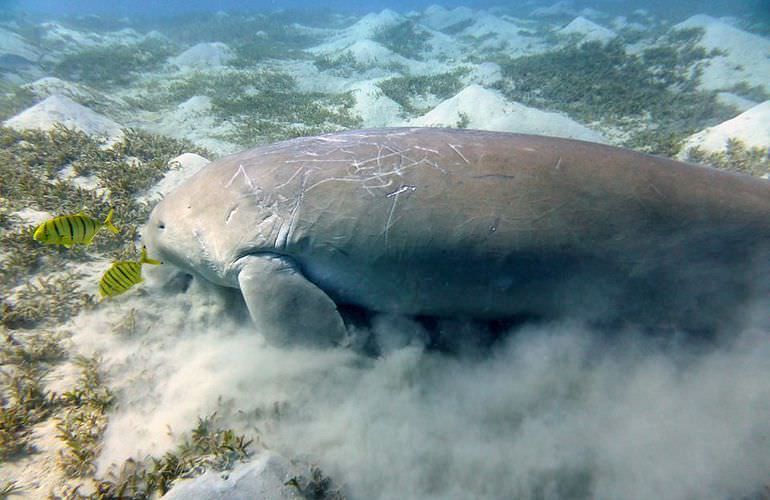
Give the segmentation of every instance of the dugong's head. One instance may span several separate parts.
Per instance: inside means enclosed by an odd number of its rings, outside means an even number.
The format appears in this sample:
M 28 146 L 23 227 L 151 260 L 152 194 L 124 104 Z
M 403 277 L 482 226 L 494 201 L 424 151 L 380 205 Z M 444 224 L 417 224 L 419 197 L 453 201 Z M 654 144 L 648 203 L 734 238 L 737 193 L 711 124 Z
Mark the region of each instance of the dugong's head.
M 152 211 L 143 232 L 143 240 L 147 247 L 150 256 L 194 274 L 202 276 L 210 281 L 220 282 L 224 271 L 221 259 L 216 247 L 215 236 L 211 230 L 215 223 L 211 213 L 205 209 L 209 202 L 204 195 L 203 199 L 196 195 L 196 190 L 184 189 L 191 186 L 182 186 L 165 196 Z
M 278 215 L 277 205 L 272 201 L 269 177 L 255 173 L 253 168 L 257 162 L 252 151 L 223 158 L 207 165 L 166 194 L 152 211 L 143 233 L 150 257 L 158 259 L 223 286 L 237 286 L 237 277 L 233 275 L 238 259 L 251 253 L 274 250 L 277 235 L 285 218 Z M 251 170 L 248 182 L 241 181 L 245 169 Z

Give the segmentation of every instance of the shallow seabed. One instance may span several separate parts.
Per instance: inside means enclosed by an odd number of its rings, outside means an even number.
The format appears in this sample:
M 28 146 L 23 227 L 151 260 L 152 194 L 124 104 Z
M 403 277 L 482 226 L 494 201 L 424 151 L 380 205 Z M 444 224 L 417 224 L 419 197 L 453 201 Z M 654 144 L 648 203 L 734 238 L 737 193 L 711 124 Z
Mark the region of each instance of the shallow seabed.
M 25 11 L 21 7 L 0 13 L 0 152 L 0 330 L 0 492 L 31 498 L 123 495 L 141 498 L 164 493 L 178 478 L 226 468 L 270 449 L 303 465 L 304 475 L 287 479 L 281 494 L 336 498 L 760 498 L 770 484 L 770 328 L 767 275 L 757 275 L 757 296 L 748 301 L 741 321 L 706 343 L 672 333 L 649 335 L 629 327 L 617 332 L 596 331 L 575 319 L 514 328 L 492 345 L 480 345 L 474 325 L 455 323 L 445 335 L 456 340 L 447 351 L 427 348 L 424 327 L 408 318 L 376 317 L 368 331 L 383 346 L 380 356 L 368 356 L 345 348 L 323 351 L 271 348 L 248 323 L 240 295 L 174 274 L 170 266 L 144 267 L 146 281 L 123 295 L 99 303 L 96 284 L 113 261 L 138 259 L 141 228 L 155 202 L 190 172 L 221 155 L 282 139 L 343 129 L 407 125 L 473 128 L 553 135 L 609 143 L 766 178 L 770 172 L 770 24 L 764 12 L 750 10 L 630 8 L 563 2 L 510 8 L 424 6 L 373 11 L 183 12 L 71 15 Z M 31 238 L 36 225 L 53 216 L 83 211 L 101 221 L 112 207 L 120 235 L 101 231 L 89 247 L 43 247 Z

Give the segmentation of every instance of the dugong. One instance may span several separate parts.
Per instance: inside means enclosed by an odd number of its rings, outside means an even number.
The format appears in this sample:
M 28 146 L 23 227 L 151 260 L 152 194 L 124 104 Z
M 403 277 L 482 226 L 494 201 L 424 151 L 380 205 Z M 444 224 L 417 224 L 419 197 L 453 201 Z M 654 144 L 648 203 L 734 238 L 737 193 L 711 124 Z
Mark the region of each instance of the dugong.
M 577 317 L 609 324 L 665 325 L 688 330 L 712 330 L 738 317 L 751 294 L 764 293 L 770 256 L 770 181 L 638 153 L 626 149 L 561 138 L 484 131 L 429 128 L 392 128 L 342 132 L 294 139 L 245 151 L 214 161 L 162 199 L 152 211 L 144 234 L 151 255 L 222 286 L 240 289 L 252 320 L 269 341 L 278 344 L 334 345 L 346 338 L 344 306 L 400 315 L 495 320 L 531 315 L 542 318 Z

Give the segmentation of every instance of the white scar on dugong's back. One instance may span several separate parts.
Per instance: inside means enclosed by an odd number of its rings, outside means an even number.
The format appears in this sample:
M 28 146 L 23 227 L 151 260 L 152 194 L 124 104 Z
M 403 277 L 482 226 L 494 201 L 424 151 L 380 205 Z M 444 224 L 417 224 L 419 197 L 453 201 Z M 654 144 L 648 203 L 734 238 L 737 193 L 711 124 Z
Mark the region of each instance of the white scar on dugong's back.
M 715 330 L 739 312 L 743 303 L 765 285 L 757 280 L 770 261 L 770 182 L 594 143 L 548 137 L 453 129 L 408 128 L 352 131 L 295 139 L 249 150 L 212 162 L 166 197 L 153 210 L 144 235 L 154 255 L 220 285 L 240 289 L 257 328 L 275 343 L 335 344 L 347 334 L 340 306 L 354 306 L 368 311 L 420 316 L 457 317 L 497 320 L 525 314 L 549 318 L 578 315 L 589 320 Z

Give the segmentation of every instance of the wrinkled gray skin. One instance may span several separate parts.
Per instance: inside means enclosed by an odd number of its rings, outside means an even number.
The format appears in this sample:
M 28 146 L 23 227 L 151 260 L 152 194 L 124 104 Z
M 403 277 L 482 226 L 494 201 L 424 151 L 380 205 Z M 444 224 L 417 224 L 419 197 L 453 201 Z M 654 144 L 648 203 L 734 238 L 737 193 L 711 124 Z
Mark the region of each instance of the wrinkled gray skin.
M 765 286 L 770 240 L 770 182 L 587 142 L 539 136 L 452 129 L 403 128 L 354 131 L 291 140 L 239 153 L 213 162 L 163 199 L 152 212 L 145 235 L 151 255 L 223 286 L 239 288 L 257 328 L 273 342 L 330 345 L 341 342 L 347 332 L 337 306 L 348 303 L 368 310 L 400 314 L 495 319 L 527 314 L 548 318 L 568 316 L 597 321 L 712 330 L 734 319 L 747 299 Z

